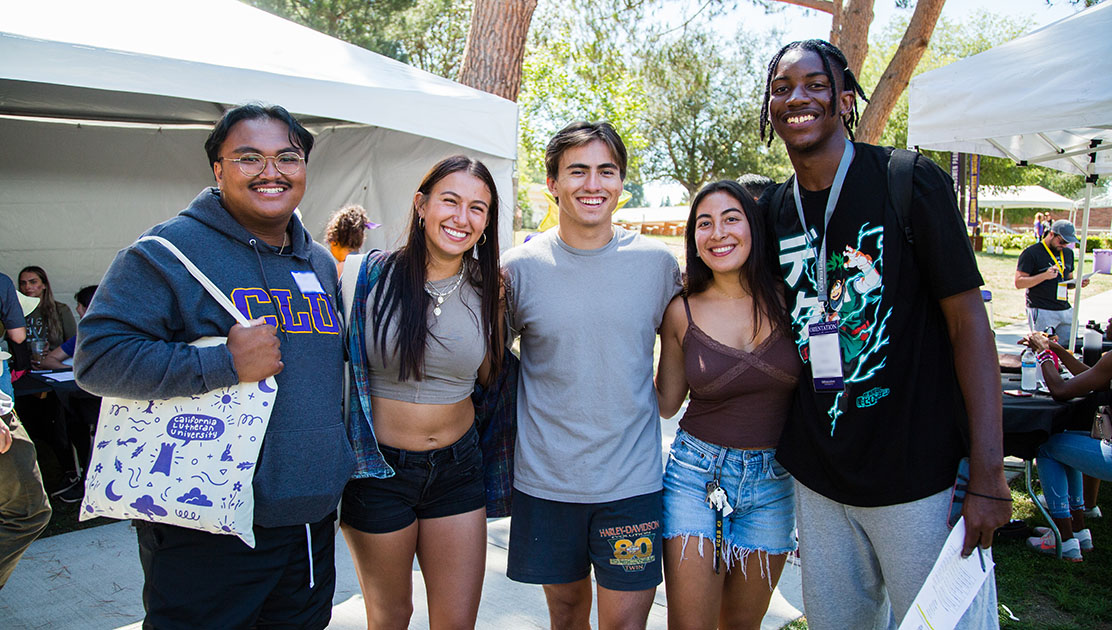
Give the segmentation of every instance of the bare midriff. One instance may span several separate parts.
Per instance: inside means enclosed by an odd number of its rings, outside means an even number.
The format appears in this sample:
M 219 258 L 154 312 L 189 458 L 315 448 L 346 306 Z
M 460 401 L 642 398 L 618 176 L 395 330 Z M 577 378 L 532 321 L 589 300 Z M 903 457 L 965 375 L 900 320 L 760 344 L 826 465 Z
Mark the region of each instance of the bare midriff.
M 470 397 L 452 404 L 436 404 L 408 402 L 372 396 L 371 403 L 375 437 L 379 444 L 410 451 L 427 451 L 450 446 L 464 436 L 474 422 L 475 412 Z

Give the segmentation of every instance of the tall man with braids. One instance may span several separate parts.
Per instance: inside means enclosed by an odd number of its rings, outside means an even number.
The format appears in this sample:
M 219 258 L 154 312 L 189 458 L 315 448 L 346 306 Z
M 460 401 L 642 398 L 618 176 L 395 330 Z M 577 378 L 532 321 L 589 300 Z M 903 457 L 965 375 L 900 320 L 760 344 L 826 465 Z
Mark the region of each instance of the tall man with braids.
M 1010 519 L 1010 493 L 1003 477 L 1001 411 L 994 343 L 978 289 L 982 283 L 957 207 L 950 178 L 929 160 L 907 155 L 906 169 L 889 163 L 893 149 L 852 142 L 857 115 L 856 96 L 866 98 L 840 50 L 823 40 L 807 40 L 786 45 L 770 62 L 761 119 L 762 140 L 769 126 L 784 141 L 796 175 L 761 198 L 773 218 L 793 332 L 805 369 L 776 458 L 794 475 L 806 616 L 811 630 L 893 628 L 903 619 L 947 537 L 951 495 L 961 458 L 970 456 L 968 492 L 961 510 L 966 526 L 963 554 L 981 553 L 991 574 L 957 628 L 994 628 L 998 626 L 990 547 L 994 529 Z M 889 168 L 895 177 L 911 177 L 910 199 L 898 210 L 888 195 Z

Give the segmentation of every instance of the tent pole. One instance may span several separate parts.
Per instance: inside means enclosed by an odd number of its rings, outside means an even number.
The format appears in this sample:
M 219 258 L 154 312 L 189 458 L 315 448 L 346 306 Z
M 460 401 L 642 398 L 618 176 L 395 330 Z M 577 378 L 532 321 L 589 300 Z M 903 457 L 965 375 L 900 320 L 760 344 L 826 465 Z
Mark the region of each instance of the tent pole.
M 1082 284 L 1081 278 L 1083 277 L 1085 269 L 1085 259 L 1091 199 L 1093 187 L 1096 154 L 1092 152 L 1087 170 L 1085 204 L 1082 221 L 1083 221 L 1082 233 L 1080 241 L 1080 254 L 1076 265 L 1074 297 L 1073 315 L 1068 350 L 1072 353 L 1076 341 L 1079 324 L 1080 305 Z

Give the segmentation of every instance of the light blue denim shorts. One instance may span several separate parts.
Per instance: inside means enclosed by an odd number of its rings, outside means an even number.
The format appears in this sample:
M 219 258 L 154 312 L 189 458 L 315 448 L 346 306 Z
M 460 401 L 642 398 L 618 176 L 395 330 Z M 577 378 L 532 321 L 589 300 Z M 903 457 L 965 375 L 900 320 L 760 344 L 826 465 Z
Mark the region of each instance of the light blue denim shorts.
M 698 536 L 701 556 L 703 544 L 709 543 L 712 554 L 716 530 L 716 512 L 708 506 L 706 484 L 715 478 L 716 461 L 723 450 L 727 453 L 718 471 L 719 484 L 726 491 L 728 500 L 734 511 L 723 519 L 723 555 L 727 566 L 755 551 L 776 555 L 795 550 L 793 481 L 790 475 L 775 459 L 775 449 L 761 450 L 743 450 L 724 447 L 700 440 L 680 429 L 672 445 L 664 476 L 663 509 L 663 538 L 685 537 L 685 546 L 691 537 Z

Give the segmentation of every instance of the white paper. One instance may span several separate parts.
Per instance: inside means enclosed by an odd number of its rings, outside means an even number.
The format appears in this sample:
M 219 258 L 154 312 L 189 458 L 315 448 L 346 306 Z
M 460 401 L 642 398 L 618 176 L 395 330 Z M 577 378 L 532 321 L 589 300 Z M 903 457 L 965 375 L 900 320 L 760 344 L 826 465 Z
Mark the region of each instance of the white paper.
M 953 630 L 975 597 L 994 566 L 991 550 L 976 550 L 967 558 L 960 557 L 965 535 L 964 517 L 962 517 L 951 531 L 935 564 L 900 625 L 898 630 Z
M 63 372 L 57 372 L 42 374 L 43 377 L 57 382 L 64 382 L 73 381 L 75 378 L 73 371 L 65 371 Z
M 1072 289 L 1076 287 L 1077 278 L 1063 282 L 1062 284 L 1066 284 L 1067 288 Z M 1090 278 L 1098 272 L 1095 271 L 1082 275 L 1081 279 L 1085 280 Z

